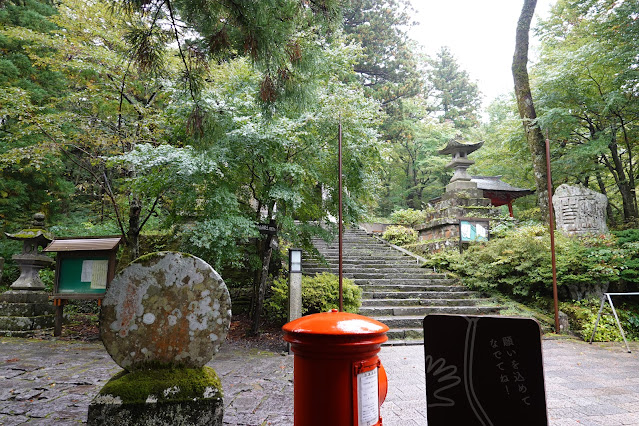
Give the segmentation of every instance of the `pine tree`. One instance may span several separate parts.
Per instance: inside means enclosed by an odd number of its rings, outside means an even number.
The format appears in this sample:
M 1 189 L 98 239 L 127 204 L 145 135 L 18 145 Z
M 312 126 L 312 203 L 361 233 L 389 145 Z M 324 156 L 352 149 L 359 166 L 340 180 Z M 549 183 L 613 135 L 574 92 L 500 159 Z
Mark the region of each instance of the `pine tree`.
M 480 93 L 476 83 L 471 81 L 467 72 L 462 70 L 448 47 L 442 47 L 434 59 L 428 61 L 430 67 L 427 71 L 427 80 L 430 87 L 430 96 L 433 102 L 431 109 L 442 121 L 451 120 L 458 129 L 467 129 L 478 124 L 477 111 L 481 102 Z

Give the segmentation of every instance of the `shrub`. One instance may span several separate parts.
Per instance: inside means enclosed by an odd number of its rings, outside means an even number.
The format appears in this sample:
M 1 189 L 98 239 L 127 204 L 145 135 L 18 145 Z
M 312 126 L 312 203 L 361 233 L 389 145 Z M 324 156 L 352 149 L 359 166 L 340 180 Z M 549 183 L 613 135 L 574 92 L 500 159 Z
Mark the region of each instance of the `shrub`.
M 432 266 L 442 267 L 458 274 L 466 284 L 478 290 L 489 291 L 495 290 L 522 299 L 532 299 L 538 296 L 548 296 L 552 294 L 552 275 L 549 236 L 544 226 L 535 225 L 523 227 L 508 233 L 503 237 L 481 244 L 472 245 L 461 255 L 451 252 L 443 253 L 430 261 Z M 614 241 L 610 239 L 598 238 L 576 239 L 556 233 L 557 271 L 558 285 L 565 299 L 571 296 L 578 299 L 588 294 L 589 290 L 600 291 L 602 284 L 618 281 L 622 254 L 614 245 Z
M 315 313 L 326 312 L 339 307 L 339 277 L 329 273 L 320 273 L 313 277 L 307 276 L 302 276 L 302 314 L 306 315 Z M 286 322 L 288 315 L 288 287 L 289 283 L 287 278 L 280 278 L 275 280 L 272 287 L 272 294 L 265 304 L 267 312 L 271 320 L 281 323 Z M 361 304 L 362 290 L 349 279 L 343 278 L 343 303 L 345 312 L 357 313 Z
M 425 211 L 412 209 L 401 209 L 394 212 L 390 215 L 390 218 L 393 223 L 397 224 L 413 226 L 425 223 Z
M 636 291 L 636 286 L 639 285 L 639 229 L 629 229 L 622 231 L 616 231 L 612 233 L 616 236 L 617 247 L 623 251 L 624 263 L 621 268 L 620 277 L 623 281 L 629 284 L 633 284 L 633 290 Z
M 393 244 L 400 246 L 417 242 L 418 240 L 418 233 L 414 229 L 401 226 L 389 226 L 383 234 L 382 238 Z
M 590 340 L 598 313 L 600 307 L 601 301 L 596 299 L 585 299 L 581 301 L 573 303 L 562 303 L 560 309 L 568 315 L 571 321 L 571 327 L 583 340 Z M 610 305 L 606 301 L 593 341 L 623 341 L 622 337 L 611 309 Z M 639 316 L 636 311 L 636 307 L 633 308 L 615 304 L 615 308 L 627 339 L 632 340 L 639 338 Z

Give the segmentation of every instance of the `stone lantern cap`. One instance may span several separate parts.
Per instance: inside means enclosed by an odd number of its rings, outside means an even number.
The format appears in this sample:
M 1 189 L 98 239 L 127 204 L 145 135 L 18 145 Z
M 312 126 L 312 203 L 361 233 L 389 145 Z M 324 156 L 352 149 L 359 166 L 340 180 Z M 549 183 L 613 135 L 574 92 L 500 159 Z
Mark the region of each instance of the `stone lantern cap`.
M 457 153 L 462 153 L 469 154 L 481 148 L 484 142 L 482 141 L 473 144 L 463 143 L 460 136 L 459 135 L 449 141 L 446 147 L 437 152 L 442 155 L 450 154 L 454 156 Z
M 53 234 L 44 229 L 44 219 L 45 217 L 43 213 L 36 213 L 33 218 L 33 228 L 24 229 L 12 234 L 6 233 L 7 238 L 24 242 L 23 254 L 33 254 L 37 253 L 37 247 L 44 247 L 53 240 Z

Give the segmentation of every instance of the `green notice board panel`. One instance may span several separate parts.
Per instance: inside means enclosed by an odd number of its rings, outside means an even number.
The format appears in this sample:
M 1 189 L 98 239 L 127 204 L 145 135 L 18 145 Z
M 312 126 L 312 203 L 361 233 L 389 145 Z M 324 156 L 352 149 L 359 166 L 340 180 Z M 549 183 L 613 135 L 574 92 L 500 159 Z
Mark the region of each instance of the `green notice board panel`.
M 105 257 L 87 258 L 82 257 L 80 258 L 63 258 L 60 262 L 59 279 L 57 293 L 82 294 L 104 294 L 106 290 L 108 272 L 109 258 Z
M 462 242 L 481 241 L 488 241 L 488 222 L 472 221 L 461 220 L 460 223 L 460 239 Z

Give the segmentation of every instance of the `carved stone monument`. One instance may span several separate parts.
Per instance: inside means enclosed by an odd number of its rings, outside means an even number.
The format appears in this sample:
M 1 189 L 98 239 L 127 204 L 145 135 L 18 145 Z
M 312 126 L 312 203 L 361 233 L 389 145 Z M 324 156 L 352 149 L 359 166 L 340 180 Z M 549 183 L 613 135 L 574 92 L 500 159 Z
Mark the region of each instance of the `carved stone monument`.
M 571 186 L 564 184 L 557 188 L 552 198 L 556 220 L 557 228 L 570 235 L 604 234 L 608 232 L 606 221 L 606 214 L 607 198 L 605 195 L 581 186 Z
M 101 390 L 89 407 L 87 424 L 92 425 L 175 425 L 179 424 L 200 425 L 222 425 L 223 407 L 221 383 L 214 369 L 205 366 L 219 349 L 229 329 L 231 317 L 231 302 L 228 290 L 223 280 L 211 266 L 197 257 L 175 252 L 160 252 L 141 257 L 133 262 L 113 279 L 103 300 L 100 321 L 101 336 L 107 352 L 125 371 L 114 376 Z
M 52 241 L 53 237 L 44 227 L 45 214 L 35 213 L 32 228 L 22 230 L 13 234 L 5 234 L 7 238 L 22 241 L 23 245 L 22 253 L 11 257 L 17 263 L 20 269 L 20 277 L 11 285 L 9 290 L 0 295 L 0 335 L 15 336 L 31 336 L 35 330 L 52 328 L 54 323 L 54 308 L 49 301 L 49 294 L 39 276 L 39 271 L 44 268 L 53 266 L 55 262 L 50 258 L 40 253 L 39 249 Z

